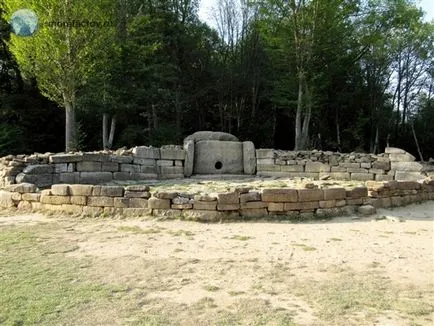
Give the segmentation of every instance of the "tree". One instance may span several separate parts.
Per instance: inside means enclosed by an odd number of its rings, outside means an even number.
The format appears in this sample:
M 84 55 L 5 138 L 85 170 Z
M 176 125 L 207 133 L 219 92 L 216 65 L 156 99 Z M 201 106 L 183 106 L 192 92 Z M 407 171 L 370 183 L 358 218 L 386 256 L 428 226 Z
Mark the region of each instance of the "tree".
M 27 38 L 23 38 L 13 35 L 8 46 L 16 58 L 20 68 L 27 78 L 35 77 L 39 88 L 44 95 L 65 109 L 65 151 L 68 152 L 77 149 L 75 118 L 75 111 L 77 103 L 77 91 L 80 86 L 85 84 L 91 74 L 94 70 L 97 54 L 102 49 L 101 45 L 112 37 L 113 29 L 106 23 L 111 23 L 110 6 L 106 1 L 98 0 L 90 3 L 84 0 L 31 0 L 26 3 L 27 7 L 35 12 L 42 24 L 34 36 Z M 20 0 L 4 0 L 3 8 L 6 13 L 6 17 L 10 18 L 14 11 L 21 8 L 22 4 Z M 93 26 L 84 26 L 80 28 L 73 26 L 73 22 L 85 23 L 87 21 L 95 24 L 105 24 L 104 28 Z

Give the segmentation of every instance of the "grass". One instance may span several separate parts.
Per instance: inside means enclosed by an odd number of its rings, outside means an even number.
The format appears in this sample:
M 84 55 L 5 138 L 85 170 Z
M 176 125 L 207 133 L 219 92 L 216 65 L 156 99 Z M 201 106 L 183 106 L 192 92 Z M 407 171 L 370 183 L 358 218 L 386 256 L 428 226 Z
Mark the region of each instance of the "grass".
M 303 250 L 306 251 L 314 251 L 318 250 L 314 247 L 309 246 L 304 244 L 299 244 L 295 243 L 291 245 L 299 247 Z
M 227 238 L 227 239 L 234 240 L 245 241 L 249 240 L 254 239 L 254 237 L 239 235 L 234 235 L 232 236 Z
M 127 232 L 137 234 L 156 234 L 161 232 L 161 230 L 152 228 L 147 229 L 143 229 L 138 226 L 121 226 L 117 228 L 117 230 L 123 232 Z
M 340 238 L 338 238 L 333 237 L 329 239 L 331 240 L 329 241 L 336 241 L 334 242 L 344 241 Z

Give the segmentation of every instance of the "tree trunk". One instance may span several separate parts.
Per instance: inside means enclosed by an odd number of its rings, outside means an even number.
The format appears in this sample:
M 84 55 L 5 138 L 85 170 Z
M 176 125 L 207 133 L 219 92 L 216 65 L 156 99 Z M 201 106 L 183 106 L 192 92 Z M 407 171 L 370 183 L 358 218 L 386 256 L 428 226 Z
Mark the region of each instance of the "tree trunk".
M 113 147 L 113 143 L 114 137 L 116 126 L 116 116 L 113 116 L 111 122 L 110 132 L 109 135 L 108 144 L 107 144 L 109 149 L 111 149 Z
M 295 146 L 294 151 L 296 151 L 300 149 L 301 142 L 301 130 L 302 108 L 303 102 L 302 104 L 303 94 L 303 79 L 302 74 L 300 71 L 299 80 L 299 87 L 298 91 L 297 108 L 295 126 Z
M 420 148 L 416 133 L 415 131 L 413 121 L 411 124 L 411 127 L 413 135 L 418 152 L 421 162 L 424 162 L 423 156 Z
M 102 129 L 102 133 L 103 149 L 108 149 L 108 124 L 109 116 L 107 113 L 103 113 L 103 120 Z
M 65 152 L 77 151 L 77 143 L 75 125 L 75 110 L 74 105 L 73 103 L 69 101 L 65 101 Z

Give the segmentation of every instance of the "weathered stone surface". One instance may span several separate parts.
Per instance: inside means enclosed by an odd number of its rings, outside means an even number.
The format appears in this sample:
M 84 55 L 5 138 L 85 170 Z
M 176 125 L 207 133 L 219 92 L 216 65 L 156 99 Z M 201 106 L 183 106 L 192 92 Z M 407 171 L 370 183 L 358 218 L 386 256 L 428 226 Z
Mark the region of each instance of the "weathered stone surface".
M 87 204 L 87 197 L 85 196 L 71 196 L 70 199 L 71 204 L 75 205 L 79 205 L 84 206 Z
M 284 203 L 277 203 L 269 202 L 268 205 L 268 211 L 271 212 L 283 212 L 284 210 Z
M 396 171 L 395 176 L 395 180 L 400 181 L 415 180 L 419 180 L 424 179 L 425 176 L 423 175 L 419 172 L 414 172 L 400 171 Z
M 283 166 L 271 164 L 266 165 L 262 164 L 258 164 L 257 167 L 257 171 L 260 172 L 279 172 L 281 176 L 284 176 L 285 174 L 281 172 L 281 170 Z M 303 171 L 303 168 L 302 169 Z
M 14 192 L 13 194 L 12 192 L 12 199 L 14 202 L 18 202 L 22 200 L 22 194 Z
M 218 203 L 217 206 L 217 210 L 220 211 L 235 211 L 240 209 L 240 204 L 222 204 Z
M 210 194 L 203 194 L 201 195 L 195 195 L 194 198 L 195 203 L 197 201 L 210 202 L 217 201 L 217 197 L 209 195 Z
M 87 153 L 83 153 L 83 161 L 103 162 L 105 162 L 109 161 L 110 157 L 109 155 L 103 153 L 85 152 Z
M 142 168 L 138 165 L 130 164 L 120 164 L 120 172 L 138 173 L 140 173 L 141 169 Z
M 258 202 L 247 202 L 241 203 L 240 208 L 243 209 L 259 209 L 266 208 L 268 207 L 268 203 L 260 201 L 256 201 Z
M 83 211 L 84 206 L 77 205 L 71 204 L 62 204 L 60 209 L 61 209 L 62 212 L 69 214 L 81 215 Z
M 160 149 L 151 147 L 140 146 L 138 147 L 133 148 L 133 153 L 136 157 L 152 159 L 160 159 Z
M 125 187 L 125 190 L 131 192 L 146 192 L 150 190 L 150 187 L 147 185 L 130 185 Z
M 345 168 L 360 168 L 360 163 L 347 163 L 341 162 L 343 163 L 339 163 L 339 166 Z
M 331 208 L 336 207 L 336 200 L 325 200 L 323 201 L 319 201 L 319 207 L 322 208 Z
M 219 205 L 220 204 L 238 204 L 239 202 L 239 193 L 237 192 L 228 192 L 226 193 L 219 193 L 217 196 Z
M 183 167 L 175 166 L 161 166 L 160 168 L 160 172 L 163 176 L 166 175 L 176 175 L 182 178 L 184 177 L 184 169 Z
M 184 150 L 180 148 L 166 147 L 162 147 L 160 150 L 160 155 L 162 160 L 184 160 L 185 158 L 185 152 Z
M 78 172 L 75 172 L 71 173 L 62 173 L 58 174 L 59 178 L 59 182 L 65 184 L 76 184 L 80 182 L 80 173 Z
M 54 164 L 54 172 L 57 173 L 67 173 L 74 172 L 75 168 L 75 167 L 74 163 L 61 163 L 59 164 Z
M 83 160 L 83 156 L 78 154 L 54 154 L 56 155 L 51 155 L 49 159 L 50 163 L 66 163 L 79 162 Z
M 249 218 L 260 218 L 267 217 L 268 215 L 268 211 L 264 208 L 260 208 L 258 209 L 242 209 L 240 210 L 240 214 L 242 217 Z
M 388 161 L 376 161 L 372 163 L 372 168 L 374 169 L 378 169 L 387 171 L 390 170 L 390 162 Z
M 127 191 L 124 193 L 124 197 L 129 198 L 142 198 L 149 199 L 151 196 L 151 194 L 147 191 L 140 192 L 138 191 Z
M 170 199 L 161 199 L 153 197 L 149 199 L 148 200 L 148 208 L 153 209 L 170 209 L 171 203 Z
M 95 186 L 92 193 L 93 196 L 97 196 L 116 197 L 122 197 L 124 193 L 124 188 L 121 186 Z
M 127 208 L 129 207 L 129 203 L 130 199 L 128 198 L 120 197 L 118 198 L 114 198 L 114 207 L 119 208 Z
M 95 207 L 87 206 L 83 206 L 82 214 L 85 216 L 96 217 L 101 215 L 102 213 L 103 215 L 104 209 L 101 207 Z
M 190 204 L 188 203 L 190 203 L 190 199 L 185 197 L 178 197 L 180 196 L 173 198 L 172 203 L 176 205 Z
M 58 184 L 56 185 L 52 185 L 51 188 L 51 192 L 53 195 L 60 196 L 66 196 L 70 195 L 69 186 L 70 185 L 64 184 Z
M 91 196 L 90 196 L 87 199 L 87 205 L 93 207 L 113 207 L 114 205 L 114 198 L 112 197 Z
M 189 203 L 185 203 L 187 204 L 172 204 L 171 207 L 173 209 L 184 210 L 191 209 L 193 208 L 193 204 Z
M 261 199 L 261 194 L 258 192 L 254 191 L 252 192 L 244 193 L 240 194 L 240 202 L 243 203 L 249 202 L 260 201 Z
M 148 208 L 148 201 L 147 199 L 139 198 L 131 198 L 129 201 L 129 207 L 132 208 Z
M 121 164 L 129 164 L 133 162 L 133 157 L 131 156 L 126 156 L 112 155 L 109 160 L 112 162 L 118 163 Z
M 331 172 L 326 174 L 329 175 L 331 179 L 336 180 L 350 180 L 350 173 L 346 172 Z
M 69 185 L 69 190 L 71 195 L 74 196 L 91 196 L 93 191 L 93 186 L 89 185 L 85 185 L 76 184 L 72 185 Z
M 421 189 L 421 185 L 419 182 L 415 181 L 401 181 L 397 183 L 397 189 L 402 190 L 417 190 Z
M 101 162 L 85 161 L 81 161 L 83 162 L 78 162 L 76 165 L 76 170 L 79 172 L 101 172 L 102 164 Z
M 326 164 L 319 162 L 307 162 L 305 166 L 305 171 L 308 172 L 329 172 L 331 171 L 331 167 L 327 164 Z
M 123 216 L 128 217 L 143 217 L 152 216 L 152 214 L 153 210 L 148 208 L 123 208 Z
M 113 174 L 113 178 L 114 180 L 118 180 L 122 181 L 131 180 L 131 174 L 128 172 L 114 172 Z
M 219 141 L 214 141 L 200 141 L 195 144 L 194 173 L 199 174 L 243 174 L 243 150 L 241 142 Z
M 158 170 L 157 171 L 157 167 L 156 165 L 154 166 L 140 166 L 140 173 L 149 174 L 156 174 Z
M 274 149 L 257 149 L 256 152 L 256 157 L 259 159 L 267 159 L 265 158 L 273 159 L 275 158 L 275 154 Z
M 315 211 L 315 215 L 320 218 L 325 218 L 339 216 L 343 214 L 343 212 L 341 208 L 336 207 L 334 208 L 320 208 Z
M 18 210 L 26 211 L 30 211 L 32 210 L 32 206 L 30 202 L 28 201 L 20 201 L 17 206 Z
M 194 140 L 190 140 L 185 142 L 184 143 L 185 156 L 184 167 L 184 174 L 186 177 L 190 177 L 193 173 L 194 163 Z
M 346 197 L 352 198 L 356 198 L 367 197 L 368 195 L 368 191 L 367 187 L 355 187 L 357 188 L 347 189 L 346 192 Z
M 154 197 L 161 199 L 168 199 L 170 200 L 175 198 L 180 194 L 177 192 L 170 192 L 164 191 L 160 191 L 155 193 L 154 192 Z
M 358 212 L 363 215 L 371 215 L 376 213 L 376 208 L 374 206 L 370 205 L 364 205 L 359 207 L 358 208 Z
M 224 217 L 221 212 L 218 212 L 214 210 L 201 210 L 196 209 L 192 210 L 189 210 L 183 211 L 183 216 L 186 220 L 190 220 L 204 222 L 216 222 L 221 221 Z
M 105 183 L 109 182 L 113 180 L 113 173 L 109 172 L 80 172 L 80 183 L 87 184 L 96 184 Z
M 23 193 L 22 196 L 22 200 L 30 202 L 39 202 L 40 200 L 41 194 L 37 193 Z
M 248 174 L 251 175 L 255 174 L 256 170 L 256 154 L 255 147 L 253 143 L 254 142 L 247 141 L 242 143 L 243 151 L 243 162 L 244 174 Z
M 344 188 L 324 188 L 323 190 L 324 196 L 324 200 L 343 199 L 347 198 L 346 197 L 346 192 Z
M 346 199 L 347 206 L 348 205 L 362 205 L 363 203 L 363 198 L 350 198 Z
M 275 159 L 271 158 L 258 158 L 257 160 L 257 164 L 262 166 L 263 165 L 275 165 Z
M 323 191 L 322 189 L 299 189 L 297 190 L 298 194 L 298 201 L 302 202 L 317 201 L 324 200 L 324 196 Z
M 171 160 L 157 160 L 156 163 L 157 166 L 160 167 L 164 166 L 171 167 L 173 166 L 173 161 Z
M 417 162 L 391 162 L 391 169 L 394 170 L 399 171 L 418 172 L 422 171 L 423 167 L 423 165 Z
M 319 208 L 319 202 L 317 201 L 310 201 L 308 202 L 289 203 L 285 203 L 284 206 L 284 211 L 303 210 L 312 210 L 318 208 Z
M 136 158 L 134 158 L 133 163 L 137 165 L 152 166 L 156 166 L 156 160 L 154 159 Z
M 53 196 L 41 195 L 40 200 L 40 202 L 44 204 L 59 205 L 66 204 L 70 204 L 70 197 L 68 196 Z
M 19 183 L 21 184 L 16 184 L 10 185 L 6 187 L 6 190 L 11 192 L 26 193 L 33 193 L 37 191 L 37 189 L 36 185 L 29 183 Z
M 119 164 L 115 162 L 103 162 L 101 167 L 101 171 L 104 172 L 118 172 L 119 170 Z
M 0 207 L 3 208 L 10 208 L 15 207 L 15 204 L 13 200 L 12 199 L 12 195 L 13 193 L 1 190 L 0 191 Z
M 182 210 L 172 209 L 154 209 L 152 213 L 153 216 L 161 220 L 162 219 L 177 219 L 182 217 Z
M 368 173 L 351 173 L 351 180 L 360 181 L 365 181 L 374 180 L 374 174 Z
M 39 188 L 43 188 L 51 186 L 53 183 L 53 174 L 43 174 L 31 175 L 27 174 L 21 173 L 16 176 L 16 183 L 30 183 L 34 184 Z
M 389 158 L 391 162 L 391 163 L 398 162 L 412 162 L 416 160 L 416 158 L 412 155 L 408 153 L 403 153 L 405 154 L 389 154 Z
M 304 167 L 301 165 L 285 165 L 287 166 L 282 166 L 280 167 L 280 171 L 285 172 L 302 172 L 304 171 Z M 306 172 L 310 172 L 312 171 L 308 171 Z
M 130 180 L 140 181 L 147 180 L 154 180 L 158 179 L 158 175 L 155 173 L 131 173 L 130 176 Z
M 297 202 L 298 200 L 298 195 L 297 190 L 293 189 L 264 189 L 262 195 L 262 201 L 269 202 Z
M 217 201 L 196 201 L 195 199 L 193 206 L 194 209 L 197 210 L 212 210 L 210 211 L 216 210 L 217 206 Z
M 193 141 L 196 143 L 200 141 L 206 141 L 210 140 L 215 141 L 232 141 L 237 142 L 239 141 L 237 137 L 231 134 L 223 132 L 205 131 L 198 131 L 191 135 L 190 135 L 184 139 L 184 143 L 188 142 L 189 141 Z
M 375 176 L 375 180 L 378 181 L 390 181 L 394 179 L 394 176 L 392 175 L 388 175 L 376 174 Z
M 405 150 L 398 148 L 390 147 L 386 147 L 385 149 L 385 153 L 388 154 L 405 154 L 406 152 Z

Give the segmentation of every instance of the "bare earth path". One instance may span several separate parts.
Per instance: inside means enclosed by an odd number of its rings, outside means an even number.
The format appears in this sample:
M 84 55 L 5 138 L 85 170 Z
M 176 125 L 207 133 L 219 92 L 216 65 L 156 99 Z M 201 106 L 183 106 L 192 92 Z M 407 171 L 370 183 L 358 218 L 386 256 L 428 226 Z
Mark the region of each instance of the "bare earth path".
M 50 217 L 39 215 L 0 215 L 0 232 L 28 232 L 36 237 L 39 245 L 52 249 L 60 260 L 80 262 L 79 280 L 85 279 L 94 283 L 120 287 L 119 293 L 100 304 L 80 305 L 57 315 L 56 323 L 68 325 L 293 325 L 433 325 L 434 279 L 434 201 L 397 209 L 379 211 L 376 217 L 353 219 L 349 217 L 311 223 L 296 224 L 275 222 L 263 222 L 216 224 L 203 224 L 179 221 L 162 222 L 143 220 L 76 219 L 68 217 Z M 10 254 L 16 247 L 12 244 L 0 254 Z

